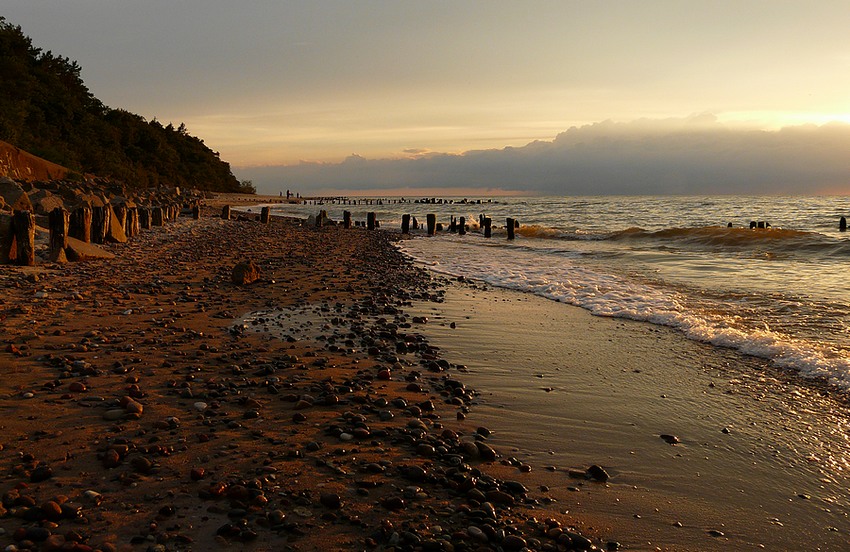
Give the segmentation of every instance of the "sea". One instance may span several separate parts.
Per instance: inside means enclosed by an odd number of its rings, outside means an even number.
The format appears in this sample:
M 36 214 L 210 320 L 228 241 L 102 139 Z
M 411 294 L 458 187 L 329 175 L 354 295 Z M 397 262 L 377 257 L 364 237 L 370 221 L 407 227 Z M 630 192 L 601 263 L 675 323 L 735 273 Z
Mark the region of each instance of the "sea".
M 340 220 L 347 209 L 355 222 L 365 221 L 369 212 L 374 212 L 381 228 L 399 232 L 404 214 L 412 214 L 419 226 L 399 247 L 403 252 L 437 273 L 475 280 L 587 309 L 594 315 L 637 320 L 670 327 L 690 339 L 765 359 L 780 368 L 825 381 L 841 392 L 850 392 L 850 234 L 839 230 L 841 216 L 850 217 L 850 197 L 696 196 L 485 197 L 385 198 L 317 201 L 272 206 L 274 214 L 305 218 L 325 209 L 331 219 Z M 433 213 L 444 230 L 429 238 L 424 227 L 427 214 Z M 464 218 L 469 230 L 466 234 L 448 231 L 452 219 Z M 519 223 L 514 240 L 507 240 L 506 220 L 511 217 Z M 486 238 L 479 224 L 484 216 L 493 220 L 492 237 Z
M 405 213 L 415 217 L 419 227 L 397 246 L 418 264 L 455 281 L 445 288 L 445 302 L 413 304 L 404 312 L 429 319 L 418 328 L 449 362 L 466 365 L 461 378 L 481 395 L 469 417 L 491 429 L 491 444 L 535 467 L 535 473 L 556 495 L 558 506 L 630 550 L 850 550 L 850 313 L 850 234 L 839 230 L 841 216 L 850 218 L 850 197 L 643 196 L 623 197 L 483 197 L 340 199 L 270 206 L 276 214 L 306 219 L 324 210 L 332 220 L 342 220 L 344 210 L 362 227 L 372 211 L 383 230 L 399 232 Z M 612 475 L 603 487 L 564 475 L 597 464 Z M 429 237 L 424 226 L 429 213 L 443 229 Z M 484 216 L 492 220 L 492 237 L 485 237 L 478 223 Z M 514 240 L 507 240 L 507 219 L 519 221 Z M 447 230 L 462 217 L 469 230 L 464 234 Z

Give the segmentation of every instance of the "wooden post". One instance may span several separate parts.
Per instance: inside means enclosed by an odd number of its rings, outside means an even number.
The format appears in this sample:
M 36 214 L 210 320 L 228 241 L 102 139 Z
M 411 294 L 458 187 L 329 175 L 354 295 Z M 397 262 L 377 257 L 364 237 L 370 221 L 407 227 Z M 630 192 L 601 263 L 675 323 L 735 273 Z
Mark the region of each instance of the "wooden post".
M 231 210 L 229 205 L 226 205 L 222 207 L 221 216 L 221 218 L 226 220 L 230 220 L 231 216 Z
M 483 220 L 484 231 L 484 235 L 487 239 L 491 237 L 491 231 L 492 219 L 486 216 Z
M 465 217 L 461 216 L 459 219 L 458 230 L 459 235 L 465 235 L 466 233 L 466 221 Z
M 402 234 L 409 234 L 410 230 L 410 225 L 411 215 L 409 214 L 404 214 L 402 217 Z
M 343 211 L 343 225 L 344 229 L 350 229 L 351 227 L 351 212 L 347 211 Z
M 512 218 L 507 218 L 506 226 L 507 228 L 507 240 L 513 240 L 515 236 L 515 220 Z
M 367 215 L 367 229 L 370 230 L 374 230 L 376 227 L 376 213 L 374 212 L 368 212 Z
M 436 232 L 436 214 L 427 214 L 427 236 L 434 236 Z
M 840 219 L 839 226 L 839 230 L 843 232 L 846 231 L 847 227 L 847 223 L 846 218 L 842 216 Z
M 68 236 L 70 219 L 70 215 L 68 211 L 61 207 L 55 207 L 48 215 L 50 236 L 49 240 L 50 246 L 49 259 L 54 262 L 66 262 L 65 249 L 68 244 Z
M 151 226 L 163 226 L 164 221 L 163 218 L 163 208 L 160 206 L 153 206 L 150 211 L 150 220 Z
M 261 211 L 261 222 L 265 224 L 268 224 L 270 219 L 270 207 L 263 207 Z
M 200 218 L 200 207 L 197 203 L 193 205 L 192 210 L 193 219 L 195 220 L 199 220 Z
M 69 225 L 69 235 L 86 243 L 91 243 L 92 210 L 89 206 L 80 206 L 71 213 Z
M 151 225 L 150 220 L 151 216 L 150 214 L 151 212 L 149 207 L 142 207 L 138 209 L 140 229 L 150 229 Z
M 13 216 L 13 226 L 16 244 L 16 264 L 20 266 L 35 266 L 35 248 L 34 244 L 35 232 L 35 217 L 32 212 L 15 210 Z
M 93 207 L 92 212 L 92 225 L 91 238 L 94 243 L 99 244 L 103 244 L 109 232 L 109 227 L 111 219 L 111 208 L 108 204 L 106 205 Z
M 139 225 L 138 208 L 132 207 L 127 209 L 125 224 L 125 235 L 129 238 L 134 236 L 139 233 Z
M 122 229 L 126 233 L 126 224 L 127 206 L 124 202 L 113 207 L 113 211 Z

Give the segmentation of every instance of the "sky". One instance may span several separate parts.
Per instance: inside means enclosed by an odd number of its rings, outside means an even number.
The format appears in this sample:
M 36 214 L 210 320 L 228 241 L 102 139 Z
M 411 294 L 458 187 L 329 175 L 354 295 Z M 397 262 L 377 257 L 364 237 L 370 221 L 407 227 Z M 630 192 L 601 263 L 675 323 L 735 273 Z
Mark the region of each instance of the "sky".
M 0 0 L 0 14 L 32 38 L 36 46 L 79 61 L 86 86 L 105 104 L 164 122 L 181 123 L 230 163 L 237 178 L 251 179 L 261 192 L 407 188 L 476 188 L 553 193 L 736 193 L 743 188 L 758 193 L 850 193 L 850 67 L 850 3 L 843 1 L 606 1 L 323 0 Z

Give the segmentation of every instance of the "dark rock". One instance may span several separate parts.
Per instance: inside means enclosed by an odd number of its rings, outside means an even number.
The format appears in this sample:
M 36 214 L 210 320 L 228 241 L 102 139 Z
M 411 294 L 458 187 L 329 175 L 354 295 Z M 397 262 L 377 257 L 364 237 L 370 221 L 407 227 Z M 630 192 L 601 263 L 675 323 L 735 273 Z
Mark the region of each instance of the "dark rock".
M 605 469 L 598 465 L 591 465 L 586 471 L 587 477 L 593 480 L 601 482 L 607 482 L 610 477 Z
M 254 282 L 260 279 L 261 275 L 260 268 L 252 261 L 248 260 L 237 264 L 233 269 L 231 275 L 231 281 L 237 285 L 246 285 Z

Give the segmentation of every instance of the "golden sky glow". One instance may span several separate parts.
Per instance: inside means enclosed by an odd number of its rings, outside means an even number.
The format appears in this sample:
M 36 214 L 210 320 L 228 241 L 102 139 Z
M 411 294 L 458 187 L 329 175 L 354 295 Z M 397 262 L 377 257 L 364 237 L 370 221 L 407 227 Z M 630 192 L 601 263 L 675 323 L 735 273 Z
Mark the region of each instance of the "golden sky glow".
M 427 153 L 522 146 L 534 140 L 550 140 L 568 128 L 606 120 L 662 119 L 711 112 L 724 124 L 777 128 L 786 124 L 850 122 L 850 3 L 839 1 L 668 1 L 580 2 L 432 1 L 313 1 L 146 0 L 119 2 L 111 0 L 6 0 L 2 15 L 32 37 L 35 44 L 80 61 L 85 82 L 104 103 L 166 122 L 183 123 L 234 166 L 293 164 L 302 161 L 337 162 L 354 153 L 371 159 L 413 157 Z

